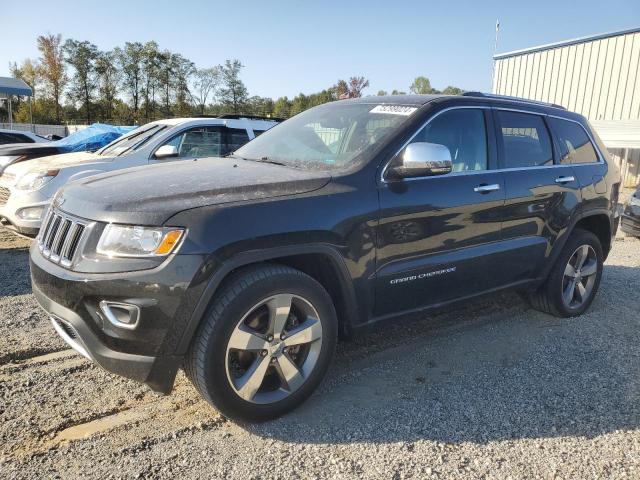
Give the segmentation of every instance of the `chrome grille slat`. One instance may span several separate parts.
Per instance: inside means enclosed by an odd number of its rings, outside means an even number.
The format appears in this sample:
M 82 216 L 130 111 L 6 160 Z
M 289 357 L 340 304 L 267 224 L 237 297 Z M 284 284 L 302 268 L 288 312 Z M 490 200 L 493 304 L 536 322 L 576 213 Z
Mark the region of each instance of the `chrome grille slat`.
M 38 239 L 38 246 L 43 256 L 54 262 L 68 268 L 72 266 L 76 254 L 86 228 L 85 223 L 64 213 L 50 209 L 45 216 Z
M 64 243 L 66 239 L 69 229 L 72 223 L 71 220 L 63 218 L 54 242 L 52 246 L 52 256 L 59 257 Z
M 60 256 L 62 260 L 69 260 L 70 258 L 69 254 L 71 245 L 75 236 L 80 225 L 76 223 L 71 223 L 68 234 L 66 237 L 65 242 L 61 249 Z
M 62 217 L 56 214 L 52 220 L 52 224 L 47 236 L 45 239 L 45 243 L 44 246 L 45 250 L 50 251 L 53 244 L 59 228 Z
M 75 233 L 69 246 L 69 250 L 66 259 L 69 261 L 71 261 L 75 255 L 78 245 L 83 234 L 85 229 L 85 225 L 81 224 L 76 224 L 77 228 Z

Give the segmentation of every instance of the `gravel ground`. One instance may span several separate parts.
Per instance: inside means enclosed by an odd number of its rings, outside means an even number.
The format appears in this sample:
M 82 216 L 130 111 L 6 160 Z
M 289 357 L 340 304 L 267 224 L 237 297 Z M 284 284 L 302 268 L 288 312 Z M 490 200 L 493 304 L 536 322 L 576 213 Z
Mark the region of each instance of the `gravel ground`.
M 30 292 L 27 258 L 28 242 L 0 231 L 0 478 L 355 478 L 640 478 L 640 240 L 620 235 L 607 262 L 600 291 L 590 311 L 578 319 L 560 320 L 532 310 L 515 293 L 387 326 L 339 346 L 337 358 L 324 385 L 303 407 L 279 420 L 247 428 L 226 421 L 201 400 L 182 374 L 172 395 L 163 398 L 132 382 L 106 373 L 67 348 L 56 336 Z

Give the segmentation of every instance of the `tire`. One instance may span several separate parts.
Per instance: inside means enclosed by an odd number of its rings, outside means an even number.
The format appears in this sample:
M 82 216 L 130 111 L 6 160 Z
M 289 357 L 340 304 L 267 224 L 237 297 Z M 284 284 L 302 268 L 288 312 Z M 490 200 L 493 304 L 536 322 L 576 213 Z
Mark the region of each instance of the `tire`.
M 598 290 L 603 270 L 603 253 L 601 244 L 597 236 L 586 230 L 576 229 L 568 239 L 554 265 L 545 283 L 534 293 L 530 297 L 531 304 L 536 309 L 555 316 L 564 318 L 578 316 L 584 313 L 590 306 Z M 576 270 L 573 265 L 579 265 L 580 257 L 586 253 L 587 257 L 581 267 Z M 595 268 L 595 272 L 591 275 L 586 274 Z M 574 286 L 573 293 L 569 290 Z M 578 276 L 571 276 L 577 272 Z
M 244 270 L 232 276 L 215 298 L 197 332 L 185 359 L 185 372 L 200 394 L 226 417 L 241 422 L 262 422 L 288 413 L 306 400 L 323 380 L 333 357 L 337 341 L 338 327 L 337 317 L 331 298 L 321 284 L 302 272 L 283 265 L 263 265 Z M 297 345 L 304 338 L 310 342 Z M 288 301 L 291 310 L 284 310 Z M 277 334 L 278 327 L 283 336 Z

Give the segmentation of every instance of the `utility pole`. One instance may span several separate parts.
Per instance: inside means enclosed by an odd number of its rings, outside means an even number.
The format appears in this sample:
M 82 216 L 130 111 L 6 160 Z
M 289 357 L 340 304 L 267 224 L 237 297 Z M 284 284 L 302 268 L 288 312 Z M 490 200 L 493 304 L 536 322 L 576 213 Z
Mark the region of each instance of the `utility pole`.
M 493 64 L 492 68 L 491 85 L 492 91 L 493 89 L 495 77 L 495 69 L 496 63 L 494 58 L 497 52 L 498 43 L 499 35 L 499 30 L 500 26 L 499 19 L 496 20 L 495 32 L 495 36 L 493 54 L 492 60 Z M 491 92 L 494 93 L 498 93 L 496 92 Z

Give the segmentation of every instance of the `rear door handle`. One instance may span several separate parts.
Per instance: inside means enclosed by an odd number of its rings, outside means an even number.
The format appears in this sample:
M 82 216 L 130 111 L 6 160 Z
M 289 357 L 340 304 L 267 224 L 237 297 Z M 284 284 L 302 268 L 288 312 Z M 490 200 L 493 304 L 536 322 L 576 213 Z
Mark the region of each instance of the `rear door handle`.
M 575 177 L 573 176 L 561 176 L 555 179 L 555 183 L 561 184 L 573 182 L 575 181 Z
M 500 189 L 500 185 L 498 184 L 482 184 L 474 188 L 474 192 L 481 193 L 488 193 L 494 191 L 496 191 Z

